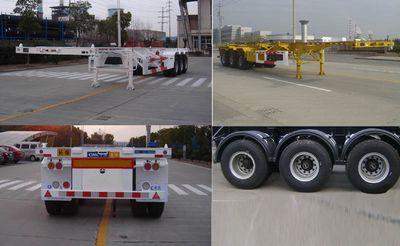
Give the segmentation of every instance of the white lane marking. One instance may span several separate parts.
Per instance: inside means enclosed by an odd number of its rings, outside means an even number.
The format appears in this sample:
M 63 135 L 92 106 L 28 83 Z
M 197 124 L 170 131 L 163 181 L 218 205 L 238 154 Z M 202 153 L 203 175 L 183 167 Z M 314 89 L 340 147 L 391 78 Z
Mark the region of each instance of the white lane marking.
M 59 77 L 57 78 L 65 78 L 67 79 L 71 77 L 75 77 L 78 76 L 78 77 L 83 75 L 87 75 L 88 73 L 73 72 L 75 73 L 71 73 L 67 75 Z
M 0 183 L 3 183 L 8 181 L 10 180 L 6 179 L 4 180 L 0 180 Z
M 150 82 L 151 83 L 147 83 L 151 85 L 152 85 L 160 82 L 166 80 L 166 78 L 159 78 L 155 80 Z
M 110 82 L 118 80 L 125 78 L 127 79 L 127 75 L 122 75 L 124 76 L 118 76 L 118 77 L 105 80 L 103 81 L 107 82 Z
M 112 74 L 107 76 L 102 76 L 101 79 L 99 75 L 99 80 L 101 80 L 113 78 L 121 75 L 117 74 Z
M 134 84 L 140 84 L 150 80 L 154 79 L 154 77 L 150 77 L 134 82 Z
M 36 185 L 26 189 L 26 190 L 31 191 L 33 191 L 38 189 L 42 186 L 41 185 L 40 183 Z
M 198 79 L 195 83 L 193 83 L 191 87 L 199 87 L 208 79 L 204 78 L 202 78 Z
M 8 190 L 17 190 L 21 188 L 32 184 L 36 182 L 37 181 L 30 181 L 20 184 L 17 185 L 12 187 L 8 188 Z
M 400 71 L 388 70 L 374 69 L 370 68 L 356 67 L 352 67 L 353 70 L 357 70 L 366 71 L 375 72 L 390 73 L 400 74 Z
M 328 92 L 333 92 L 330 90 L 318 87 L 310 86 L 302 84 L 300 84 L 292 82 L 282 80 L 268 77 L 264 77 L 264 79 L 280 82 L 289 84 L 298 86 L 303 87 L 304 87 L 317 90 Z
M 85 73 L 81 73 L 80 75 L 70 76 L 65 78 L 71 80 L 72 79 L 76 79 L 84 77 L 87 77 L 91 74 Z
M 23 182 L 22 180 L 17 180 L 13 181 L 6 183 L 0 185 L 0 189 L 11 185 Z
M 185 192 L 185 191 L 181 189 L 177 186 L 173 184 L 168 184 L 168 187 L 174 191 L 179 195 L 187 195 L 189 194 Z
M 176 85 L 177 86 L 184 86 L 192 80 L 195 78 L 188 78 L 186 79 L 185 79 Z
M 196 185 L 210 192 L 212 192 L 212 188 L 209 187 L 205 185 L 200 184 Z
M 208 86 L 208 87 L 212 87 L 212 82 L 210 82 Z
M 182 184 L 183 187 L 184 185 L 184 187 L 198 195 L 207 195 L 207 194 L 192 186 L 188 184 Z
M 179 78 L 171 78 L 173 79 L 167 79 L 169 80 L 165 82 L 161 85 L 163 86 L 167 86 L 170 85 L 175 82 L 179 80 Z
M 87 80 L 92 78 L 95 76 L 93 74 L 83 77 L 78 78 L 78 80 L 82 80 L 80 81 L 84 80 Z
M 71 76 L 75 76 L 81 73 L 77 72 L 73 72 L 73 73 L 68 72 L 64 72 L 64 74 L 59 76 L 55 76 L 55 78 L 61 78 Z

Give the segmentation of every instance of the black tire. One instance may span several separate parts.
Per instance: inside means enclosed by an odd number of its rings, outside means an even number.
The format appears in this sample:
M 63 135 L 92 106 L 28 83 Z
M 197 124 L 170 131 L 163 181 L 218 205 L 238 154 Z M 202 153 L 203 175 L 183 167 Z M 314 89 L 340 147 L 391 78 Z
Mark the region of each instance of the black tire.
M 182 74 L 185 74 L 187 72 L 188 68 L 188 59 L 187 55 L 182 55 Z
M 247 70 L 251 68 L 251 63 L 248 62 L 245 57 L 243 52 L 240 52 L 238 55 L 238 68 L 242 70 Z
M 20 160 L 14 160 L 14 162 L 16 165 L 19 161 Z
M 143 217 L 147 216 L 147 207 L 148 209 L 147 203 L 141 202 L 137 202 L 133 200 L 131 203 L 131 209 L 133 216 L 138 217 Z
M 230 66 L 229 59 L 229 52 L 227 51 L 220 51 L 220 60 L 222 65 L 226 67 Z
M 374 139 L 372 140 L 367 140 L 357 144 L 350 152 L 347 161 L 347 174 L 350 181 L 354 186 L 363 192 L 375 194 L 387 192 L 390 188 L 394 186 L 399 177 L 400 171 L 400 158 L 398 153 L 394 147 L 383 141 Z
M 76 215 L 78 213 L 79 203 L 77 199 L 73 199 L 70 201 L 64 201 L 62 204 L 62 210 L 64 215 L 71 216 Z
M 324 186 L 332 172 L 332 161 L 328 152 L 322 145 L 317 142 L 310 140 L 299 140 L 288 145 L 282 152 L 279 162 L 279 169 L 282 176 L 288 185 L 294 189 L 301 192 L 314 192 L 319 190 Z
M 272 171 L 270 166 L 267 162 L 266 157 L 262 149 L 256 144 L 248 140 L 238 140 L 229 144 L 223 151 L 221 158 L 221 165 L 222 171 L 226 179 L 233 185 L 242 189 L 253 189 L 258 187 L 271 175 Z
M 162 214 L 164 209 L 165 203 L 161 202 L 156 202 L 158 203 L 148 203 L 148 213 L 149 217 L 153 218 L 157 218 L 161 217 Z
M 138 65 L 136 70 L 133 71 L 133 75 L 135 76 L 139 76 L 143 75 L 143 68 L 139 65 Z
M 183 59 L 181 55 L 176 55 L 176 59 L 178 60 L 178 66 L 177 75 L 181 75 L 182 74 L 183 66 L 183 61 L 182 61 Z
M 230 51 L 229 56 L 229 66 L 232 68 L 237 68 L 238 66 L 238 53 L 234 51 Z
M 33 155 L 31 155 L 29 159 L 31 160 L 29 161 L 34 161 L 32 162 L 36 161 L 36 157 Z
M 178 74 L 180 67 L 180 62 L 179 60 L 181 59 L 177 58 L 180 56 L 175 56 L 174 63 L 174 67 L 171 69 L 167 70 L 163 72 L 164 76 L 169 77 L 176 77 Z
M 54 216 L 60 215 L 61 213 L 61 208 L 62 202 L 60 201 L 45 201 L 45 206 L 48 214 Z

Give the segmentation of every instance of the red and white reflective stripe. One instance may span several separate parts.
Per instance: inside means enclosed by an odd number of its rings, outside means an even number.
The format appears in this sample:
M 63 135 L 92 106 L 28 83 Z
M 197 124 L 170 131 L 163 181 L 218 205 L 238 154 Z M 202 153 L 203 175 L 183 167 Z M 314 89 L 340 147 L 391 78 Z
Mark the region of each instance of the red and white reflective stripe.
M 52 155 L 50 154 L 43 154 L 44 157 L 52 157 Z
M 162 192 L 129 192 L 112 192 L 90 191 L 58 191 L 58 196 L 60 197 L 75 198 L 113 198 L 117 199 L 120 198 L 133 199 L 131 198 L 140 199 L 160 199 L 161 195 Z

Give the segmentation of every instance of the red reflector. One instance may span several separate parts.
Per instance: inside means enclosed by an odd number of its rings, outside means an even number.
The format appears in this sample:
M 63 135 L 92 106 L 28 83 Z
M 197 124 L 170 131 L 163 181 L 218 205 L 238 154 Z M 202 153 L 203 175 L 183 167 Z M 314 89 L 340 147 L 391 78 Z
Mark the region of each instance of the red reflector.
M 45 197 L 52 197 L 50 192 L 49 191 L 48 189 L 44 196 Z
M 160 199 L 160 197 L 157 192 L 153 195 L 153 198 L 151 199 Z
M 70 183 L 68 181 L 64 181 L 66 182 L 63 182 L 63 186 L 66 190 L 67 189 L 70 187 Z
M 44 157 L 51 157 L 53 155 L 49 154 L 43 154 Z
M 141 197 L 141 193 L 132 193 L 132 197 L 135 198 L 140 198 Z
M 115 195 L 117 197 L 124 197 L 124 192 L 116 192 Z
M 154 163 L 152 167 L 154 171 L 157 171 L 160 167 L 159 163 Z
M 156 153 L 155 158 L 161 158 L 165 156 L 161 154 L 157 154 Z
M 82 196 L 85 197 L 91 197 L 91 192 L 82 192 Z
M 144 169 L 148 171 L 151 170 L 151 164 L 149 163 L 145 163 L 144 165 Z
M 67 191 L 66 194 L 67 197 L 74 197 L 75 196 L 75 192 L 71 191 Z
M 63 166 L 61 162 L 58 162 L 56 165 L 56 169 L 62 169 Z
M 55 166 L 53 162 L 49 162 L 51 163 L 48 163 L 48 168 L 50 169 L 54 169 Z
M 107 197 L 107 192 L 99 192 L 99 197 Z

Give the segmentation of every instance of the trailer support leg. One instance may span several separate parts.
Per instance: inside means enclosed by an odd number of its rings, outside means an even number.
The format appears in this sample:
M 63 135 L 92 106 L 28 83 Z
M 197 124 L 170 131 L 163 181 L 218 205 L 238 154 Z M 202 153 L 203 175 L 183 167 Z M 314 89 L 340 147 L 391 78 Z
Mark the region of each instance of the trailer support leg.
M 325 60 L 324 51 L 323 49 L 319 51 L 320 58 L 319 56 L 320 70 L 319 75 L 323 76 L 324 74 L 325 76 L 325 71 L 324 62 Z
M 301 65 L 302 67 L 302 62 L 300 60 L 296 60 L 296 69 L 297 67 L 296 75 L 296 79 L 300 80 L 301 78 L 302 80 L 302 69 Z
M 118 200 L 114 199 L 112 201 L 112 205 L 113 215 L 111 216 L 116 217 L 116 201 Z
M 134 73 L 133 64 L 133 53 L 129 53 L 128 58 L 128 83 L 127 90 L 135 90 L 135 87 L 133 83 L 133 71 Z
M 98 68 L 94 68 L 94 76 L 93 81 L 91 85 L 91 87 L 98 88 L 96 87 L 100 87 L 100 84 L 98 82 Z

